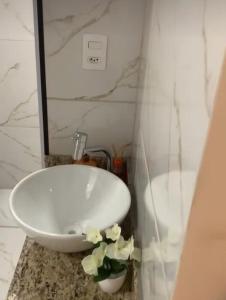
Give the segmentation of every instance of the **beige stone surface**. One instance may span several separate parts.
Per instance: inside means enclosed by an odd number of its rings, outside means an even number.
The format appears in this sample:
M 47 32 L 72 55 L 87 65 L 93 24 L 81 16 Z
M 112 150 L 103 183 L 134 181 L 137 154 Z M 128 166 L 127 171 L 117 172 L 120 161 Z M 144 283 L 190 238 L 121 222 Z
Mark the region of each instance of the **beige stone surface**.
M 74 300 L 78 299 L 83 300 L 130 300 L 134 299 L 133 286 L 133 274 L 131 268 L 128 274 L 127 279 L 124 285 L 120 291 L 113 295 L 109 295 L 102 292 L 97 284 L 93 282 L 92 277 L 85 274 L 80 263 L 82 259 L 88 252 L 69 254 L 56 252 L 45 248 L 39 245 L 32 240 L 27 238 L 14 275 L 8 295 L 7 300 Z

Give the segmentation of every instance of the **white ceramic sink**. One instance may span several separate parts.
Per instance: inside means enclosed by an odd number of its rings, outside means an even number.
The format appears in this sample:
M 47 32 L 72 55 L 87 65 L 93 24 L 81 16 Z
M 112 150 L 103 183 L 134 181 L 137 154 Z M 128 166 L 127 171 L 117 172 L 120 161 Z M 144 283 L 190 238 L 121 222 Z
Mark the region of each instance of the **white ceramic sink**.
M 27 235 L 33 238 L 42 245 L 54 250 L 64 252 L 77 252 L 85 250 L 91 247 L 90 243 L 85 242 L 82 234 L 87 228 L 92 227 L 99 228 L 101 231 L 115 223 L 120 223 L 127 214 L 130 207 L 131 200 L 129 190 L 122 180 L 109 172 L 98 168 L 78 165 L 63 165 L 40 170 L 28 176 L 18 183 L 13 190 L 10 196 L 10 209 L 14 218 L 20 227 L 25 231 Z

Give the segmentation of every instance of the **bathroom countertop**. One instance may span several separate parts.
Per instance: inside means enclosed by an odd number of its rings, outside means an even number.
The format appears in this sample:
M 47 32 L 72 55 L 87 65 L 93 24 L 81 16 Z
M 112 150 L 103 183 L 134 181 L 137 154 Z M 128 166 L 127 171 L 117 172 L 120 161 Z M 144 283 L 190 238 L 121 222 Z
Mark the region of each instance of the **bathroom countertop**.
M 45 158 L 45 166 L 48 167 L 56 166 L 57 165 L 72 164 L 72 156 L 68 155 L 46 155 Z
M 56 166 L 57 165 L 72 164 L 72 156 L 68 155 L 46 155 L 45 158 L 45 166 L 48 167 Z M 97 161 L 97 166 L 101 168 L 105 169 L 106 165 L 106 159 L 102 157 L 99 157 L 95 156 L 95 160 Z
M 39 245 L 29 238 L 27 238 L 24 245 L 15 273 L 11 286 L 9 290 L 7 300 L 73 300 L 77 299 L 82 300 L 131 300 L 135 299 L 134 296 L 133 287 L 134 275 L 132 271 L 128 272 L 127 280 L 121 290 L 117 293 L 113 295 L 109 295 L 102 292 L 97 284 L 93 282 L 92 278 L 84 273 L 81 264 L 81 260 L 88 252 L 69 254 L 61 253 L 49 250 Z
M 120 291 L 113 295 L 109 295 L 102 292 L 97 284 L 93 282 L 92 278 L 84 273 L 81 264 L 82 259 L 88 252 L 68 254 L 56 252 L 43 247 L 38 244 L 31 239 L 27 237 L 22 250 L 8 294 L 7 300 L 92 300 L 122 300 L 135 300 L 137 294 L 135 290 L 137 285 L 136 282 L 136 272 L 132 266 L 128 273 L 127 279 L 124 285 Z M 47 167 L 63 164 L 68 164 L 72 163 L 71 157 L 63 155 L 51 155 L 46 157 L 45 162 Z M 130 226 L 129 216 L 123 223 L 125 230 L 125 236 L 130 236 L 127 231 Z

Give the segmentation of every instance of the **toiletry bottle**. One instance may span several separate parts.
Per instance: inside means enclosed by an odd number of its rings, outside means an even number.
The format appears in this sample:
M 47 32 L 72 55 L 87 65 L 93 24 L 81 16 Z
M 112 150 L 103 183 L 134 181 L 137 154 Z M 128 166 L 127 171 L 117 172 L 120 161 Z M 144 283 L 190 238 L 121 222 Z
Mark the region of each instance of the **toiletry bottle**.
M 118 149 L 116 149 L 115 145 L 112 145 L 114 156 L 112 160 L 112 167 L 113 173 L 123 180 L 127 185 L 128 180 L 127 171 L 127 166 L 126 159 L 122 156 L 124 156 L 124 153 L 125 149 L 131 144 L 127 144 L 120 147 L 118 151 Z

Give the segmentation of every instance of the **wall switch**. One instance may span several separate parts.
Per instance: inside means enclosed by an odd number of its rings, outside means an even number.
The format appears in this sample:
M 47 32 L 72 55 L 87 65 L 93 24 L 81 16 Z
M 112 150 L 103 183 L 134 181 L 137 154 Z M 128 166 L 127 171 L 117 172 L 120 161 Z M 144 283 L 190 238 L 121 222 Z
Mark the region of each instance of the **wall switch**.
M 84 34 L 83 37 L 83 52 L 82 65 L 83 69 L 92 70 L 105 70 L 106 66 L 107 43 L 107 36 L 95 34 Z

